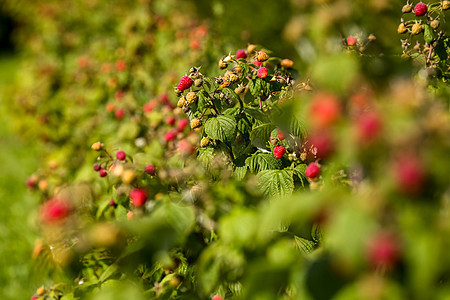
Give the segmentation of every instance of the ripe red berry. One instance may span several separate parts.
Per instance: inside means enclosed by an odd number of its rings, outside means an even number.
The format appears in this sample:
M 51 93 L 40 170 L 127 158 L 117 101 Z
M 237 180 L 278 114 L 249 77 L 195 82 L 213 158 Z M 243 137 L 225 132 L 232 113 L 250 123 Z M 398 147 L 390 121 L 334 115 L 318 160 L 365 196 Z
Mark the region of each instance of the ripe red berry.
M 103 168 L 102 167 L 99 171 L 99 176 L 102 177 L 106 177 L 107 175 L 107 171 Z
M 147 194 L 146 190 L 138 188 L 136 188 L 132 190 L 131 189 L 130 196 L 131 201 L 134 206 L 139 207 L 143 206 L 147 200 Z
M 320 175 L 321 171 L 321 170 L 318 164 L 314 163 L 310 163 L 312 164 L 309 164 L 305 171 L 305 175 L 309 178 L 312 179 L 316 178 Z
M 283 146 L 277 146 L 275 147 L 274 148 L 273 153 L 275 158 L 278 159 L 279 159 L 285 154 L 286 150 Z
M 115 111 L 115 115 L 116 119 L 120 120 L 123 119 L 123 118 L 125 114 L 124 110 L 120 108 Z
M 223 298 L 217 295 L 213 296 L 212 300 L 223 300 Z
M 115 97 L 117 100 L 121 100 L 123 98 L 124 94 L 125 93 L 121 90 L 120 90 L 115 93 Z
M 154 175 L 155 173 L 155 166 L 151 164 L 147 165 L 145 167 L 145 172 L 150 175 Z
M 252 64 L 257 65 L 255 66 L 261 67 L 262 63 L 262 62 L 257 61 L 253 61 Z
M 163 104 L 168 104 L 170 102 L 169 97 L 167 93 L 163 93 L 165 94 L 160 95 L 160 99 Z
M 166 121 L 167 124 L 172 126 L 173 125 L 174 125 L 176 121 L 175 117 L 171 116 L 172 117 L 169 117 Z
M 171 131 L 167 132 L 164 137 L 164 140 L 167 142 L 172 141 L 176 139 L 176 131 L 175 133 L 172 129 Z
M 268 72 L 267 68 L 263 67 L 259 68 L 257 72 L 257 76 L 263 79 L 267 77 L 268 76 Z
M 413 195 L 419 193 L 422 189 L 425 182 L 425 173 L 424 168 L 421 162 L 419 157 L 409 154 L 405 154 L 396 161 L 394 165 L 395 181 L 397 186 L 399 190 L 406 194 Z
M 37 184 L 37 180 L 38 180 L 37 176 L 33 175 L 29 177 L 26 181 L 26 185 L 30 188 L 35 188 Z
M 113 200 L 115 199 L 111 199 L 109 203 L 110 206 L 115 207 L 117 206 L 117 203 Z
M 357 42 L 355 37 L 351 36 L 348 36 L 347 39 L 347 44 L 348 46 L 352 46 L 356 45 L 356 41 Z
M 106 107 L 107 112 L 111 112 L 110 113 L 114 112 L 115 107 L 113 103 L 108 103 L 106 106 Z
M 371 265 L 378 267 L 378 266 L 391 267 L 395 265 L 398 260 L 400 256 L 400 246 L 398 240 L 390 233 L 385 232 L 381 232 L 370 239 L 368 246 L 368 259 Z
M 118 61 L 117 61 L 115 66 L 117 71 L 121 71 L 125 70 L 126 66 L 126 65 L 125 61 L 120 60 Z
M 236 53 L 236 59 L 244 58 L 244 60 L 247 56 L 244 49 L 238 49 Z
M 124 151 L 119 151 L 116 153 L 116 157 L 117 159 L 122 161 L 126 159 L 126 155 Z
M 180 130 L 180 132 L 184 130 L 186 128 L 189 123 L 186 119 L 180 119 L 177 124 L 177 128 L 179 132 Z
M 191 87 L 193 83 L 193 81 L 190 77 L 186 76 L 183 76 L 180 81 L 178 85 L 178 90 L 183 91 Z
M 54 198 L 47 201 L 41 206 L 41 219 L 43 223 L 47 224 L 56 223 L 64 219 L 69 216 L 72 210 L 72 206 L 67 200 L 59 199 Z
M 100 165 L 96 163 L 96 164 L 93 165 L 93 170 L 97 172 L 100 171 L 101 167 Z
M 284 133 L 280 130 L 278 130 L 278 138 L 280 141 L 285 139 L 285 137 Z
M 373 112 L 368 112 L 370 113 L 365 113 L 361 115 L 358 119 L 356 124 L 357 128 L 357 138 L 360 143 L 370 143 L 378 138 L 381 132 L 382 126 L 382 122 L 380 117 L 377 113 Z
M 416 15 L 417 16 L 424 16 L 427 12 L 428 8 L 427 5 L 422 2 L 419 2 L 414 8 L 414 12 Z
M 339 100 L 335 96 L 331 94 L 319 94 L 314 97 L 310 110 L 310 114 L 312 121 L 313 125 L 320 128 L 328 127 L 337 121 L 340 116 L 341 112 L 341 108 Z

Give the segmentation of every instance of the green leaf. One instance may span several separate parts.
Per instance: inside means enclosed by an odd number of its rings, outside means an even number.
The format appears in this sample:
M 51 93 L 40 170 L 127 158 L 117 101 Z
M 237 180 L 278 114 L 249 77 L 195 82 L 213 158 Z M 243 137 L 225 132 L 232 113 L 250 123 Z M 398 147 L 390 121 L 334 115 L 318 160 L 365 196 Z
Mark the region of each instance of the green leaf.
M 253 118 L 257 120 L 259 120 L 266 123 L 270 120 L 268 115 L 264 114 L 260 109 L 257 108 L 247 107 L 245 108 L 244 109 L 245 114 L 246 113 Z
M 256 152 L 256 153 L 246 159 L 245 163 L 249 167 L 250 171 L 254 173 L 258 173 L 265 170 L 277 170 L 281 168 L 282 166 L 282 161 L 278 159 L 275 158 L 272 153 L 268 153 Z
M 206 91 L 202 90 L 197 93 L 198 96 L 197 109 L 201 111 L 202 112 L 208 106 L 208 102 L 210 98 L 209 94 Z
M 100 282 L 104 282 L 105 281 L 117 272 L 119 268 L 116 264 L 112 264 L 103 272 L 99 279 Z
M 294 238 L 295 245 L 298 250 L 305 254 L 312 252 L 316 247 L 315 243 L 312 241 L 296 236 Z
M 251 141 L 254 146 L 261 148 L 265 148 L 267 143 L 269 140 L 271 132 L 275 129 L 274 125 L 270 123 L 268 123 L 256 127 L 251 131 L 250 136 Z
M 296 119 L 292 119 L 290 125 L 290 131 L 294 136 L 299 138 L 302 139 L 306 138 L 307 133 L 306 128 L 301 122 Z
M 424 24 L 424 41 L 429 44 L 431 43 L 434 38 L 434 34 L 433 30 L 428 24 Z
M 228 88 L 223 88 L 222 91 L 225 95 L 225 97 L 232 100 L 234 105 L 235 104 L 238 103 L 240 99 L 239 97 L 232 89 Z
M 221 115 L 219 116 L 210 118 L 206 121 L 205 126 L 205 131 L 210 138 L 219 140 L 223 142 L 231 142 L 236 134 L 236 127 L 237 125 L 234 117 Z
M 443 40 L 439 40 L 437 46 L 435 47 L 435 51 L 437 55 L 441 61 L 445 60 L 449 57 L 448 56 L 446 48 L 445 43 Z
M 306 164 L 298 164 L 294 169 L 294 175 L 295 175 L 300 179 L 302 186 L 306 185 L 304 183 L 306 179 L 305 171 L 307 166 Z
M 260 78 L 256 79 L 253 79 L 249 81 L 249 86 L 248 88 L 251 94 L 256 97 L 260 93 L 261 89 L 261 82 Z
M 201 163 L 202 163 L 204 167 L 208 169 L 214 157 L 214 148 L 210 147 L 203 147 L 205 148 L 200 148 L 198 151 L 197 160 Z
M 264 194 L 271 196 L 282 196 L 289 195 L 294 191 L 293 173 L 288 170 L 265 170 L 258 174 L 260 182 L 260 187 Z
M 213 93 L 217 88 L 217 86 L 216 81 L 212 78 L 205 77 L 203 80 L 204 80 L 204 84 L 203 85 L 205 89 L 205 91 L 209 94 Z

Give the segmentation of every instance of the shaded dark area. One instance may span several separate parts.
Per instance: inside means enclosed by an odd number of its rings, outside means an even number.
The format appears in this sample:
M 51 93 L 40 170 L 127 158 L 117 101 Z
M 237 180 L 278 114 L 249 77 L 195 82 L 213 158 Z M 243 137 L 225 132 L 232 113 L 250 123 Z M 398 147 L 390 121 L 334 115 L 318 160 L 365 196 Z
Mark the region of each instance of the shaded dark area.
M 14 45 L 12 39 L 13 31 L 16 25 L 16 24 L 13 18 L 8 14 L 4 11 L 2 7 L 0 7 L 0 52 L 13 52 L 14 50 Z

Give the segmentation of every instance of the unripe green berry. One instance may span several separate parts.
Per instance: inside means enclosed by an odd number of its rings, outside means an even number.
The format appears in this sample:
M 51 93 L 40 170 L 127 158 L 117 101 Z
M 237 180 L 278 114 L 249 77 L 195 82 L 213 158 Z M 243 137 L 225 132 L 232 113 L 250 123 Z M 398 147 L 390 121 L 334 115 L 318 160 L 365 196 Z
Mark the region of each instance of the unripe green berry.
M 434 29 L 437 29 L 440 25 L 440 24 L 439 20 L 434 20 L 430 22 L 430 26 Z
M 409 4 L 405 4 L 407 5 L 404 5 L 402 9 L 402 13 L 410 13 L 412 10 L 412 6 Z
M 196 87 L 200 87 L 203 83 L 203 79 L 199 78 L 194 81 L 194 86 Z

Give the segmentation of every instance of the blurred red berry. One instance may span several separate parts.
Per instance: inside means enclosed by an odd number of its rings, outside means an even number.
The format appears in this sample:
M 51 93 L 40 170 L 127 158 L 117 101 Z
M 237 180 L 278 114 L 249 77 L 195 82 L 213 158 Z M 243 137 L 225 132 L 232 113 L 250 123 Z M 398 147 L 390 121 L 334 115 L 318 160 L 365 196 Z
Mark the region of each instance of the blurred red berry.
M 126 65 L 125 61 L 122 60 L 118 60 L 120 61 L 117 61 L 115 67 L 117 71 L 121 71 L 125 70 L 126 66 Z
M 115 99 L 120 100 L 123 98 L 124 94 L 125 93 L 121 90 L 117 91 L 116 91 L 115 95 Z
M 193 83 L 193 81 L 190 77 L 186 76 L 183 76 L 180 81 L 178 85 L 178 90 L 183 91 L 191 87 Z
M 96 164 L 93 165 L 93 170 L 97 172 L 100 171 L 101 167 L 100 165 L 96 163 Z
M 319 128 L 325 128 L 330 126 L 337 121 L 341 114 L 341 108 L 339 100 L 334 95 L 330 94 L 319 94 L 314 97 L 309 111 L 311 119 L 313 125 Z
M 412 154 L 404 154 L 399 158 L 398 158 L 394 165 L 395 182 L 400 191 L 406 194 L 413 195 L 419 193 L 422 189 L 425 182 L 425 172 L 424 167 L 419 157 Z
M 278 139 L 280 140 L 284 140 L 285 138 L 285 136 L 283 132 L 284 131 L 278 130 Z
M 167 142 L 172 141 L 176 139 L 176 133 L 174 131 L 170 131 L 166 133 L 164 137 L 164 140 Z
M 356 45 L 356 41 L 357 42 L 356 38 L 352 36 L 348 36 L 347 39 L 347 44 L 348 46 L 352 46 Z
M 274 148 L 273 153 L 275 158 L 278 159 L 279 159 L 285 154 L 286 150 L 283 146 L 277 146 L 275 147 Z
M 427 5 L 422 2 L 419 2 L 414 8 L 414 12 L 416 15 L 417 16 L 424 16 L 427 12 L 428 8 Z
M 261 67 L 262 63 L 262 62 L 257 61 L 253 61 L 252 64 L 257 65 L 255 66 Z
M 29 177 L 26 181 L 26 183 L 27 187 L 31 188 L 35 188 L 37 185 L 38 180 L 37 176 L 33 175 Z
M 87 56 L 82 56 L 78 58 L 78 64 L 79 68 L 86 68 L 89 64 L 89 60 Z
M 356 123 L 357 137 L 358 141 L 362 143 L 370 143 L 377 139 L 380 135 L 382 128 L 382 122 L 381 118 L 377 113 L 373 112 L 369 112 L 363 114 L 358 118 Z
M 116 119 L 121 120 L 124 118 L 125 113 L 123 109 L 120 108 L 115 111 L 115 115 Z
M 213 296 L 212 300 L 223 300 L 223 298 L 217 295 Z
M 239 59 L 244 58 L 244 60 L 247 56 L 244 49 L 238 49 L 236 53 L 236 59 Z
M 200 42 L 196 39 L 191 39 L 190 42 L 190 48 L 193 50 L 197 50 L 200 46 Z
M 103 168 L 102 167 L 99 171 L 99 176 L 102 177 L 106 177 L 107 175 L 107 171 Z
M 44 224 L 49 224 L 56 223 L 68 217 L 72 211 L 73 208 L 71 204 L 66 200 L 53 198 L 49 200 L 42 204 L 41 209 L 41 219 Z
M 263 67 L 262 67 L 258 69 L 257 74 L 258 77 L 263 79 L 267 77 L 268 76 L 268 72 L 267 68 Z
M 188 120 L 184 119 L 180 119 L 177 124 L 177 128 L 180 132 L 184 130 L 187 126 L 189 124 Z
M 134 206 L 139 207 L 143 206 L 147 200 L 147 194 L 146 190 L 138 188 L 136 188 L 130 191 L 130 197 L 131 201 Z
M 109 203 L 110 206 L 115 207 L 117 206 L 117 203 L 113 200 L 115 199 L 111 199 Z
M 335 147 L 334 144 L 335 144 L 332 135 L 326 132 L 318 132 L 320 133 L 315 133 L 308 137 L 308 140 L 305 145 L 305 149 L 312 155 L 314 160 L 317 159 L 325 159 L 329 157 L 333 152 Z
M 110 113 L 114 112 L 115 108 L 114 104 L 112 103 L 108 103 L 106 106 L 106 108 L 107 112 L 111 112 Z
M 172 117 L 167 118 L 166 122 L 167 124 L 172 126 L 173 125 L 174 125 L 176 121 L 175 117 L 171 116 Z
M 177 147 L 181 155 L 190 155 L 194 153 L 195 151 L 195 147 L 188 141 L 184 139 L 178 142 Z
M 308 178 L 313 179 L 317 178 L 320 175 L 321 171 L 321 170 L 318 164 L 314 163 L 310 163 L 305 170 L 305 174 Z
M 161 95 L 160 96 L 161 103 L 166 104 L 170 103 L 170 101 L 169 97 L 167 93 L 165 93 Z
M 116 153 L 116 157 L 117 159 L 122 161 L 126 159 L 126 155 L 124 151 L 119 151 Z
M 145 172 L 150 175 L 154 175 L 155 173 L 155 166 L 151 164 L 147 165 L 145 167 Z
M 37 300 L 40 299 L 36 296 L 33 296 L 29 299 L 32 300 Z
M 376 267 L 380 266 L 389 267 L 394 266 L 397 262 L 400 256 L 400 248 L 399 241 L 391 233 L 385 232 L 381 232 L 376 235 L 370 239 L 368 246 L 368 259 L 370 264 Z

